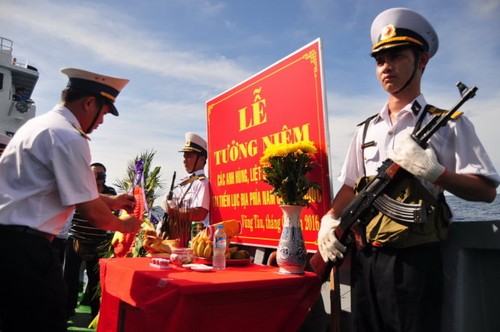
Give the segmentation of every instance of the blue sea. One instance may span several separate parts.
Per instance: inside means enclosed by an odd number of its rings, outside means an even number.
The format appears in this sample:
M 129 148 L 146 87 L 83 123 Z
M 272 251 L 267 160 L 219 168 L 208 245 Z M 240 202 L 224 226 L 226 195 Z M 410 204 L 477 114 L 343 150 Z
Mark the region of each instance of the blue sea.
M 455 196 L 447 194 L 446 199 L 453 212 L 454 217 L 454 221 L 483 221 L 500 220 L 500 193 L 498 193 L 494 202 L 490 203 L 474 202 L 466 201 Z M 163 217 L 164 211 L 159 207 L 154 207 L 154 213 L 159 221 Z
M 454 215 L 454 221 L 485 221 L 500 220 L 500 193 L 498 193 L 495 201 L 491 203 L 475 202 L 466 201 L 455 196 L 446 196 L 446 200 L 450 206 Z

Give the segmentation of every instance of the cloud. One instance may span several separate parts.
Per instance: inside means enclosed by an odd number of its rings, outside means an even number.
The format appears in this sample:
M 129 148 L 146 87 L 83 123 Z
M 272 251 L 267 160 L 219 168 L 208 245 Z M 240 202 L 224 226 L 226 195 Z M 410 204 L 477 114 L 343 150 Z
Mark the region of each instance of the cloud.
M 66 51 L 73 57 L 73 61 L 89 61 L 88 55 L 92 55 L 92 61 L 98 64 L 114 63 L 115 66 L 128 67 L 149 72 L 151 74 L 183 81 L 192 84 L 203 85 L 223 89 L 250 75 L 247 71 L 242 69 L 233 61 L 222 56 L 216 57 L 207 57 L 189 50 L 184 50 L 177 44 L 172 43 L 165 39 L 160 39 L 151 38 L 149 31 L 140 29 L 140 23 L 132 17 L 104 4 L 95 4 L 89 6 L 83 2 L 77 2 L 67 6 L 48 1 L 38 1 L 28 6 L 16 2 L 10 3 L 2 9 L 3 13 L 16 13 L 16 15 L 1 15 L 4 24 L 13 24 L 42 36 L 50 36 L 54 45 L 64 43 Z M 113 21 L 109 20 L 109 12 L 113 12 Z
M 251 2 L 192 0 L 152 1 L 115 1 L 3 0 L 0 14 L 2 36 L 13 39 L 17 50 L 27 55 L 40 71 L 40 78 L 34 94 L 39 115 L 45 113 L 58 101 L 60 92 L 66 83 L 66 77 L 58 72 L 59 67 L 74 66 L 131 79 L 130 83 L 120 95 L 116 104 L 122 115 L 118 118 L 110 117 L 92 136 L 91 148 L 94 159 L 108 165 L 110 180 L 123 176 L 128 162 L 143 150 L 154 149 L 158 152 L 155 158 L 169 182 L 173 170 L 184 173 L 178 148 L 183 143 L 185 130 L 206 135 L 205 102 L 269 66 L 317 37 L 322 37 L 325 82 L 327 91 L 333 180 L 338 174 L 351 138 L 357 124 L 380 109 L 387 98 L 374 76 L 373 60 L 368 56 L 370 23 L 377 13 L 388 7 L 387 3 L 356 0 L 341 5 L 315 0 L 292 2 L 286 7 L 262 0 Z M 423 12 L 435 26 L 441 41 L 440 50 L 426 70 L 422 90 L 429 102 L 445 109 L 459 100 L 454 84 L 459 80 L 479 87 L 478 97 L 463 106 L 496 165 L 500 165 L 500 153 L 496 148 L 496 128 L 500 122 L 498 80 L 500 64 L 500 40 L 493 35 L 500 28 L 498 0 L 455 1 L 451 11 L 449 2 L 418 0 L 404 4 Z

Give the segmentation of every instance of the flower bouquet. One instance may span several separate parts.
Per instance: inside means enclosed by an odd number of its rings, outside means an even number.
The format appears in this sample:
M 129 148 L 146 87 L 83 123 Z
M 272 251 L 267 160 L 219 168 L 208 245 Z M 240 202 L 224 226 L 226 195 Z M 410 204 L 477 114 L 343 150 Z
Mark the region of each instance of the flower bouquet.
M 309 180 L 305 175 L 315 167 L 313 155 L 317 151 L 312 141 L 303 141 L 298 143 L 272 145 L 267 148 L 259 161 L 263 166 L 264 181 L 273 187 L 272 194 L 276 195 L 282 203 L 281 207 L 284 216 L 283 225 L 276 256 L 279 272 L 285 274 L 303 274 L 307 259 L 307 254 L 300 224 L 300 215 L 303 207 L 309 205 L 308 191 L 314 189 L 320 189 L 318 184 Z
M 317 152 L 313 142 L 309 141 L 296 142 L 298 143 L 272 145 L 267 148 L 259 161 L 263 166 L 264 179 L 263 181 L 273 186 L 272 194 L 276 195 L 284 205 L 292 205 L 307 206 L 310 200 L 305 196 L 311 188 L 320 189 L 318 184 L 309 180 L 305 175 L 314 168 L 315 164 L 313 154 Z

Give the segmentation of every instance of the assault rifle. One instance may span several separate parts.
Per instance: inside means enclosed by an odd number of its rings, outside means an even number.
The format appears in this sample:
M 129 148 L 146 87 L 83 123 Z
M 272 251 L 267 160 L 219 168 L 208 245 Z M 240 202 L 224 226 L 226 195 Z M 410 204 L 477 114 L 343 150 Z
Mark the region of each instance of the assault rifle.
M 169 192 L 167 196 L 167 200 L 172 200 L 173 196 L 173 191 L 175 184 L 176 175 L 176 171 L 174 171 Z
M 160 233 L 159 235 L 164 238 L 169 235 L 170 235 L 170 230 L 168 222 L 168 206 L 166 211 L 165 212 L 162 219 L 162 223 L 160 229 Z M 175 184 L 176 175 L 176 171 L 174 171 L 173 175 L 169 192 L 167 195 L 167 206 L 169 200 L 172 200 L 173 196 L 173 191 Z
M 345 244 L 349 236 L 354 229 L 362 230 L 369 221 L 374 206 L 379 206 L 384 204 L 384 191 L 395 178 L 401 167 L 390 159 L 386 159 L 382 164 L 377 171 L 377 175 L 364 187 L 344 210 L 341 216 L 340 223 L 335 230 L 335 235 L 340 242 Z M 415 133 L 412 134 L 412 138 L 423 148 L 427 148 L 429 139 L 440 127 L 444 126 L 465 102 L 474 97 L 478 87 L 469 88 L 464 84 L 458 81 L 457 86 L 460 92 L 461 100 L 449 111 L 444 115 L 437 114 L 432 116 L 430 120 L 420 129 Z M 331 269 L 341 264 L 342 260 L 337 260 L 337 264 L 331 261 L 325 263 L 318 250 L 310 260 L 310 264 L 313 270 L 323 282 L 329 279 Z M 366 243 L 362 243 L 364 236 L 355 236 L 356 245 L 361 248 Z

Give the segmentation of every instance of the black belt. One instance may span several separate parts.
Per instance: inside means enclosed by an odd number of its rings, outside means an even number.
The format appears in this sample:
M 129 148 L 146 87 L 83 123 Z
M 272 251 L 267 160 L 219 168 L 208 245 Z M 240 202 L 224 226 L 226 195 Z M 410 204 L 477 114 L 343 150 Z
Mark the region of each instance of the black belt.
M 27 226 L 17 225 L 0 225 L 0 231 L 12 232 L 26 234 L 32 235 L 36 236 L 41 237 L 51 242 L 55 236 L 52 234 L 44 232 L 31 228 Z

